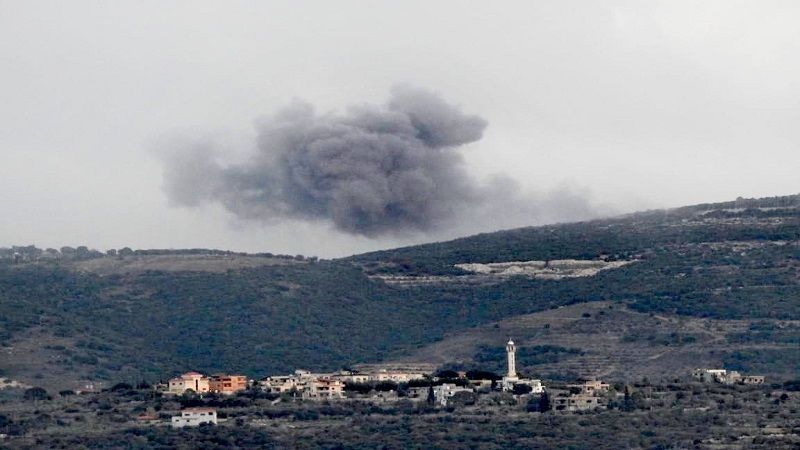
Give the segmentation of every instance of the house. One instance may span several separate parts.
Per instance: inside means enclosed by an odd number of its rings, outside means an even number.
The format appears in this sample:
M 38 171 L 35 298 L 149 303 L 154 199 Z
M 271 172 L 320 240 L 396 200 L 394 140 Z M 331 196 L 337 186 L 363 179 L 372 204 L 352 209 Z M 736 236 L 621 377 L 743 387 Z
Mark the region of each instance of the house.
M 171 425 L 173 428 L 192 427 L 205 423 L 217 424 L 217 414 L 215 409 L 211 408 L 187 408 L 182 410 L 180 416 L 173 416 L 171 419 Z
M 258 383 L 265 392 L 276 393 L 280 394 L 292 391 L 302 391 L 306 383 L 307 383 L 318 378 L 319 376 L 305 370 L 297 369 L 293 375 L 285 375 L 271 376 L 263 378 Z
M 691 373 L 694 378 L 707 383 L 712 382 L 727 384 L 763 384 L 765 379 L 763 376 L 744 376 L 737 371 L 730 371 L 723 369 L 696 369 Z
M 743 376 L 741 380 L 742 385 L 743 384 L 754 385 L 762 384 L 766 381 L 764 376 L 759 376 L 751 375 L 749 376 Z
M 407 383 L 413 380 L 425 379 L 425 374 L 420 372 L 390 371 L 382 370 L 369 374 L 368 381 L 381 382 L 389 381 L 396 383 Z
M 248 383 L 247 377 L 243 375 L 213 375 L 209 381 L 209 391 L 228 395 L 238 392 L 246 390 Z
M 311 399 L 333 399 L 344 398 L 344 382 L 335 375 L 320 374 L 316 374 L 303 370 L 297 370 L 293 375 L 283 376 L 273 376 L 264 378 L 259 381 L 259 385 L 265 392 L 276 393 L 280 394 L 290 392 L 298 392 L 302 398 Z
M 560 392 L 550 398 L 554 410 L 559 411 L 581 411 L 592 410 L 601 407 L 603 403 L 602 398 L 589 393 L 573 394 L 568 394 L 568 392 Z
M 339 399 L 344 398 L 344 383 L 340 380 L 321 378 L 310 380 L 303 383 L 302 388 L 301 395 L 303 398 L 324 400 L 325 399 Z
M 419 387 L 412 387 L 408 388 L 406 396 L 409 399 L 415 401 L 427 401 L 431 387 L 425 386 Z
M 589 394 L 594 394 L 604 392 L 610 390 L 610 385 L 598 380 L 592 380 L 577 384 L 571 384 L 566 387 L 573 389 L 577 389 L 580 393 Z
M 723 369 L 696 369 L 692 372 L 692 376 L 696 379 L 700 381 L 708 383 L 711 382 L 725 383 L 729 378 L 728 370 Z
M 360 383 L 358 384 L 366 383 L 370 381 L 370 375 L 368 374 L 354 372 L 350 371 L 343 370 L 341 371 L 330 375 L 331 378 L 339 380 L 346 383 Z
M 491 379 L 478 379 L 476 380 L 468 380 L 468 384 L 476 391 L 486 391 L 491 390 L 494 383 Z
M 474 392 L 469 388 L 461 387 L 451 383 L 445 383 L 438 386 L 433 386 L 433 392 L 436 404 L 442 406 L 446 406 L 448 402 L 448 399 L 460 392 Z
M 268 393 L 275 393 L 280 394 L 291 391 L 297 387 L 296 378 L 292 376 L 271 376 L 260 379 L 258 383 L 262 390 Z
M 199 393 L 209 392 L 210 388 L 209 379 L 204 375 L 200 373 L 191 371 L 183 374 L 178 377 L 170 379 L 168 383 L 168 393 L 177 394 L 182 394 L 189 390 Z

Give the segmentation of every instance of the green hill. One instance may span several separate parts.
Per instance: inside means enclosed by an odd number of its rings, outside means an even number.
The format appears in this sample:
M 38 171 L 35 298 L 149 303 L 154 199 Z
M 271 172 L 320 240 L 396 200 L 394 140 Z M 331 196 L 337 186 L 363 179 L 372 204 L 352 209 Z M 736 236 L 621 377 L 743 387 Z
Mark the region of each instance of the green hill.
M 74 386 L 79 380 L 159 379 L 183 370 L 236 371 L 256 377 L 297 368 L 335 369 L 345 365 L 397 358 L 463 330 L 516 316 L 583 302 L 608 301 L 623 304 L 632 311 L 725 320 L 800 320 L 800 197 L 792 196 L 704 205 L 587 222 L 518 229 L 328 261 L 198 250 L 122 252 L 105 256 L 95 252 L 43 252 L 21 246 L 19 254 L 0 259 L 0 376 L 48 386 Z M 468 273 L 454 264 L 568 260 L 629 261 L 627 265 L 577 277 L 485 276 Z M 796 331 L 773 333 L 756 330 L 745 332 L 742 340 L 796 339 Z

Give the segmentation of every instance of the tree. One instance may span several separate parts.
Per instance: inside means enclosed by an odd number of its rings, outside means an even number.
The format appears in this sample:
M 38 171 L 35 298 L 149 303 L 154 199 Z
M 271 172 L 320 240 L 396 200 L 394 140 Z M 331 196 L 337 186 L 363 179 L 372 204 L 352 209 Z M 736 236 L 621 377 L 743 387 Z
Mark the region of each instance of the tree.
M 545 412 L 551 410 L 551 406 L 548 394 L 544 392 L 539 396 L 530 398 L 527 404 L 526 408 L 528 412 Z
M 490 371 L 480 370 L 471 370 L 466 372 L 466 378 L 470 380 L 491 380 L 493 381 L 500 380 L 502 377 L 495 373 Z
M 111 391 L 123 391 L 132 390 L 133 388 L 131 384 L 123 382 L 120 382 L 111 387 Z
M 38 387 L 33 387 L 24 391 L 23 396 L 25 400 L 34 401 L 42 400 L 46 400 L 50 399 L 48 392 L 44 388 Z
M 448 399 L 448 405 L 459 406 L 470 406 L 475 404 L 477 400 L 477 396 L 474 392 L 463 391 L 462 392 L 458 392 Z
M 382 381 L 375 384 L 374 389 L 379 392 L 383 392 L 396 391 L 398 387 L 398 384 L 392 381 Z
M 539 411 L 541 412 L 545 412 L 551 410 L 552 406 L 550 402 L 549 396 L 547 392 L 543 392 L 539 398 L 538 407 Z
M 435 374 L 436 377 L 442 379 L 455 379 L 459 378 L 459 374 L 455 371 L 451 370 L 441 370 Z
M 513 386 L 512 393 L 515 395 L 522 395 L 530 393 L 532 391 L 532 387 L 526 384 L 516 384 Z
M 358 383 L 346 382 L 344 388 L 345 392 L 353 392 L 364 395 L 369 393 L 373 388 L 372 384 L 366 383 Z

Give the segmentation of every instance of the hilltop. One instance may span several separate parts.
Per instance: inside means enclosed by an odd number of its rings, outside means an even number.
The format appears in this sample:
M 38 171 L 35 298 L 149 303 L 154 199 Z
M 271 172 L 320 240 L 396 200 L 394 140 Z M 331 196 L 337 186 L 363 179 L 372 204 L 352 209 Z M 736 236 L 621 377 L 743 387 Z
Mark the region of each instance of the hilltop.
M 659 342 L 672 334 L 697 340 L 681 344 L 687 351 L 719 338 L 712 361 L 735 361 L 758 368 L 767 375 L 782 377 L 792 370 L 781 360 L 798 361 L 794 347 L 800 339 L 795 322 L 800 316 L 800 195 L 700 205 L 585 222 L 516 229 L 326 261 L 309 258 L 199 250 L 119 251 L 107 255 L 79 248 L 73 252 L 35 251 L 25 247 L 0 251 L 0 375 L 30 384 L 73 387 L 81 381 L 156 380 L 184 370 L 233 371 L 260 376 L 299 368 L 330 370 L 349 365 L 428 356 L 436 363 L 469 363 L 495 336 L 474 330 L 510 330 L 532 344 L 547 342 L 539 333 L 540 320 L 557 307 L 582 304 L 591 309 L 615 307 L 600 318 L 597 310 L 571 327 L 636 323 L 664 316 L 653 338 Z M 593 355 L 567 339 L 578 331 L 553 327 L 552 346 L 567 350 L 543 348 L 565 364 L 550 366 L 550 376 L 577 370 L 566 363 Z M 602 342 L 607 356 L 639 339 L 633 331 L 620 331 Z M 445 362 L 430 344 L 471 341 Z M 621 376 L 633 366 L 609 358 L 608 376 Z M 504 328 L 526 318 L 531 317 L 530 327 Z M 661 366 L 653 365 L 643 373 L 671 365 L 667 358 Z M 759 351 L 738 348 L 746 343 Z M 491 354 L 482 360 L 491 365 Z

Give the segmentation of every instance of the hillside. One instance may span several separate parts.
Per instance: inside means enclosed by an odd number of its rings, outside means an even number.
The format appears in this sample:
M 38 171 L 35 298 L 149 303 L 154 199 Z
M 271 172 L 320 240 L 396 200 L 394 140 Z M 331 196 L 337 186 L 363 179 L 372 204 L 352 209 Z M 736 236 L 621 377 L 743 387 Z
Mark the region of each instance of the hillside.
M 412 352 L 397 361 L 427 361 L 456 370 L 470 370 L 478 367 L 504 373 L 506 365 L 504 342 L 512 336 L 519 348 L 517 363 L 519 370 L 533 377 L 548 379 L 564 379 L 591 378 L 636 381 L 646 377 L 655 380 L 685 376 L 696 367 L 726 367 L 748 373 L 768 372 L 771 376 L 786 379 L 793 378 L 800 370 L 800 321 L 770 320 L 725 320 L 669 315 L 639 313 L 617 303 L 604 301 L 578 304 L 537 313 L 518 316 L 449 335 L 443 340 Z
M 299 368 L 332 369 L 351 364 L 389 360 L 411 355 L 424 358 L 429 344 L 466 335 L 496 322 L 501 331 L 509 319 L 582 302 L 616 305 L 620 323 L 633 323 L 654 316 L 667 317 L 654 340 L 672 332 L 685 334 L 680 317 L 701 328 L 717 323 L 727 332 L 702 331 L 688 348 L 725 335 L 721 358 L 737 351 L 736 344 L 776 345 L 769 361 L 762 361 L 764 353 L 736 353 L 742 364 L 757 364 L 764 373 L 783 377 L 788 369 L 779 359 L 798 360 L 787 344 L 797 343 L 798 333 L 793 321 L 800 319 L 800 197 L 792 196 L 695 206 L 588 222 L 518 229 L 328 261 L 196 250 L 131 252 L 104 255 L 83 250 L 82 258 L 44 252 L 41 257 L 0 259 L 0 376 L 38 385 L 74 387 L 82 381 L 155 380 L 183 370 L 234 371 L 260 376 Z M 627 331 L 606 342 L 605 354 L 612 354 Z M 538 331 L 513 330 L 522 337 L 538 343 Z M 471 344 L 455 358 L 468 362 L 476 347 Z M 566 341 L 554 339 L 552 345 L 581 349 Z M 495 335 L 474 342 L 494 343 Z M 558 331 L 568 340 L 571 328 Z M 607 374 L 623 374 L 612 367 Z

